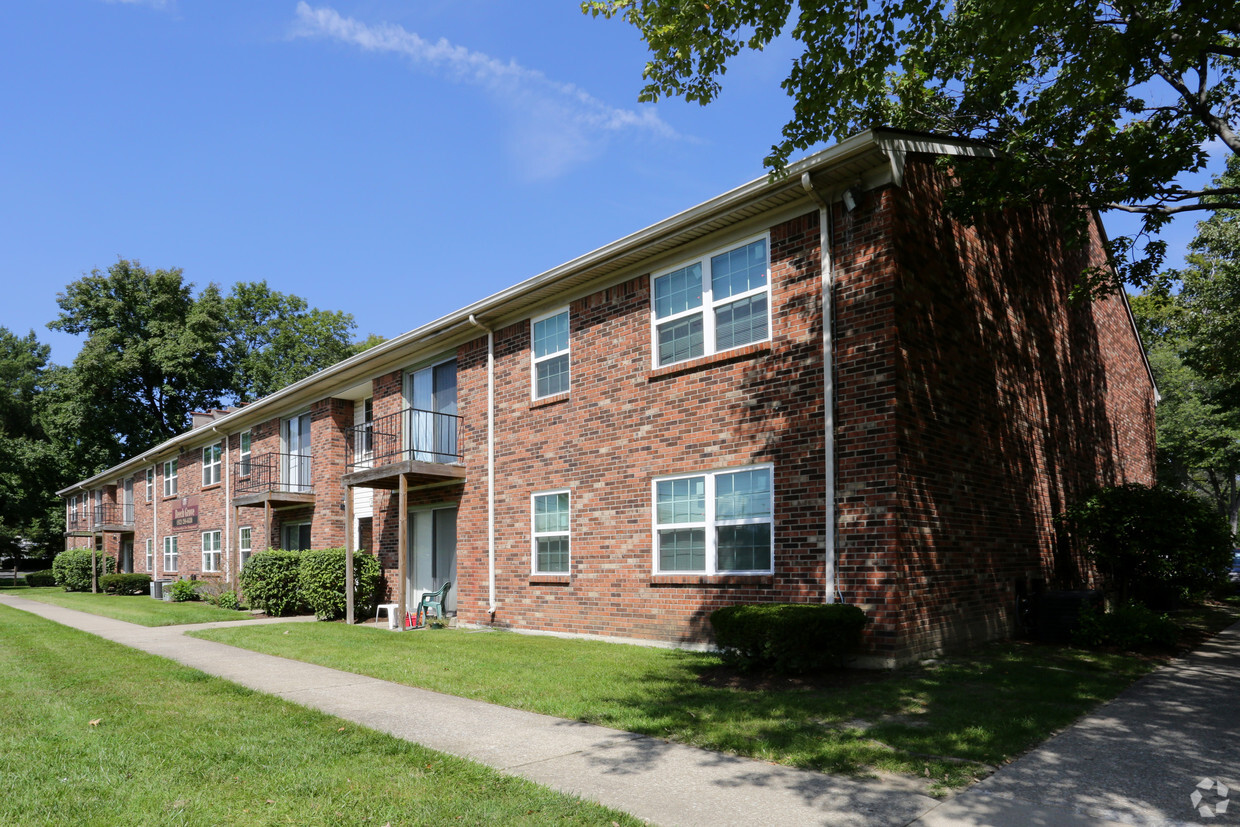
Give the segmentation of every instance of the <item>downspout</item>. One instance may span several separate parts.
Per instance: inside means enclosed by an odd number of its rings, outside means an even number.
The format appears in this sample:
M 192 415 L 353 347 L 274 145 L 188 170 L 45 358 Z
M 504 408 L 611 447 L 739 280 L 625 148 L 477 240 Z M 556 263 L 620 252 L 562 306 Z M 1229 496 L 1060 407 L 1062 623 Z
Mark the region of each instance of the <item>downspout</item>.
M 231 503 L 231 469 L 229 461 L 229 440 L 227 435 L 221 435 L 218 426 L 212 425 L 211 431 L 222 438 L 223 447 L 222 456 L 225 498 L 224 506 L 225 520 L 225 528 L 224 535 L 227 539 L 222 553 L 224 564 L 222 573 L 226 582 L 230 581 L 233 546 L 233 541 L 231 533 L 231 518 L 232 514 Z
M 836 489 L 834 423 L 835 394 L 834 388 L 833 335 L 833 263 L 830 252 L 830 241 L 832 233 L 830 205 L 814 187 L 810 174 L 806 170 L 801 177 L 802 187 L 819 207 L 821 273 L 820 278 L 823 327 L 822 352 L 823 356 L 824 454 L 824 602 L 830 604 L 836 602 Z
M 475 318 L 474 314 L 470 314 L 468 322 L 487 332 L 487 493 L 488 589 L 488 612 L 492 620 L 497 609 L 496 600 L 495 545 L 494 514 L 495 506 L 494 483 L 494 333 L 490 328 L 482 324 Z

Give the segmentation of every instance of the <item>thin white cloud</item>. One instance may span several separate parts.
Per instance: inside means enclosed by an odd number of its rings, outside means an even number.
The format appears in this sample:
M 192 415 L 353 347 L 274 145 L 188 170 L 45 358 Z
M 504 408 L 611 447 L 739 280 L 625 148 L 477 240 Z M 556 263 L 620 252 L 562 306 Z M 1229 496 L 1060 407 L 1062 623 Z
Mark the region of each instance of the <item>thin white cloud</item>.
M 573 84 L 554 81 L 542 72 L 471 50 L 442 38 L 433 42 L 396 24 L 368 24 L 343 16 L 330 7 L 313 8 L 303 0 L 296 6 L 296 21 L 291 34 L 295 37 L 324 37 L 358 47 L 364 51 L 398 54 L 408 58 L 416 65 L 442 72 L 456 82 L 478 86 L 493 94 L 513 118 L 511 133 L 514 152 L 521 158 L 525 174 L 533 178 L 554 177 L 573 166 L 598 154 L 609 135 L 626 130 L 642 131 L 669 140 L 680 136 L 649 107 L 635 110 L 612 107 Z

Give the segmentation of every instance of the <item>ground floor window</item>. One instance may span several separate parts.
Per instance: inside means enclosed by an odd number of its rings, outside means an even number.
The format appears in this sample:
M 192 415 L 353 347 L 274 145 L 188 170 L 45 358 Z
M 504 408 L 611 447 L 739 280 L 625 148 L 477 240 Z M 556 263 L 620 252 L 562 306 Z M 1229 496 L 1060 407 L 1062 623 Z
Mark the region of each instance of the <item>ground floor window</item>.
M 299 522 L 297 523 L 287 523 L 282 526 L 282 550 L 310 550 L 311 522 Z
M 655 542 L 654 564 L 656 573 L 773 573 L 773 511 L 772 468 L 763 466 L 655 479 L 653 486 Z
M 146 571 L 153 574 L 154 570 L 154 543 L 153 538 L 147 538 L 145 541 L 145 551 Z
M 533 573 L 538 574 L 560 574 L 569 572 L 570 498 L 568 491 L 533 494 Z
M 221 546 L 221 531 L 217 530 L 202 533 L 202 572 L 220 572 Z
M 252 555 L 252 530 L 250 526 L 240 527 L 239 534 L 239 550 L 240 566 L 243 568 Z
M 178 571 L 178 537 L 174 536 L 168 536 L 164 538 L 163 547 L 163 571 L 166 573 L 173 573 Z

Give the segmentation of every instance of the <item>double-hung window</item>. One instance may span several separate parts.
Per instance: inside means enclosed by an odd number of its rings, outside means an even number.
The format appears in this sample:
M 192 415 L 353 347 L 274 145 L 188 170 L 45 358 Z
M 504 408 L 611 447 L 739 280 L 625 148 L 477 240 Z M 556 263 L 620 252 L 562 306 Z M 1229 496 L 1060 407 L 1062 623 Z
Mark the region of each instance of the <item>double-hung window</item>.
M 146 489 L 146 501 L 151 502 L 154 496 L 155 476 L 155 469 L 153 466 L 146 469 L 145 475 Z
M 69 519 L 70 523 L 76 523 L 78 516 L 78 499 L 77 495 L 74 495 L 69 498 Z
M 239 529 L 239 550 L 240 566 L 243 568 L 252 555 L 252 527 L 246 526 Z
M 154 543 L 153 538 L 147 538 L 145 541 L 145 552 L 146 572 L 153 574 L 154 572 Z
M 772 471 L 769 465 L 742 469 L 656 479 L 654 483 L 655 573 L 773 573 L 773 516 Z
M 248 476 L 251 472 L 251 447 L 252 431 L 245 431 L 240 434 L 239 441 L 239 454 L 240 456 L 238 472 L 240 476 Z
M 654 349 L 656 366 L 662 366 L 766 340 L 770 338 L 769 240 L 763 237 L 712 255 L 708 255 L 653 278 Z
M 221 478 L 222 454 L 222 443 L 216 443 L 202 448 L 202 483 L 204 487 L 220 483 Z
M 175 573 L 178 569 L 178 536 L 165 536 L 163 543 L 163 571 L 166 573 Z
M 568 491 L 533 494 L 533 573 L 538 574 L 565 574 L 569 573 L 570 529 L 570 496 Z
M 569 311 L 565 309 L 548 316 L 535 319 L 532 323 L 531 340 L 534 399 L 539 399 L 570 391 L 570 358 Z
M 201 547 L 202 557 L 202 572 L 220 572 L 221 544 L 221 530 L 202 532 L 202 543 Z
M 169 497 L 176 496 L 178 492 L 178 479 L 177 458 L 163 462 L 163 497 Z

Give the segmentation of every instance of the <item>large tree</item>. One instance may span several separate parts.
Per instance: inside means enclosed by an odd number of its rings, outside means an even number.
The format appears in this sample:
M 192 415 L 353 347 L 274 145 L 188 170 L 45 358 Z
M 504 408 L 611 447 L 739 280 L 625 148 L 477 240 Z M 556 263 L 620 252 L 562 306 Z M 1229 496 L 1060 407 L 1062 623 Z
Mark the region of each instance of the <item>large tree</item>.
M 71 443 L 82 470 L 110 465 L 184 431 L 192 411 L 218 407 L 230 384 L 224 357 L 226 307 L 216 285 L 209 285 L 196 295 L 179 268 L 148 270 L 137 261 L 120 259 L 105 272 L 96 269 L 69 285 L 57 300 L 62 312 L 48 327 L 87 336 L 70 370 L 55 374 L 49 416 L 61 438 Z
M 356 326 L 352 314 L 313 308 L 301 297 L 272 290 L 265 281 L 236 283 L 225 301 L 227 336 L 226 362 L 232 377 L 229 389 L 237 402 L 248 402 L 269 394 L 353 355 L 355 349 L 350 334 Z
M 1188 257 L 1188 267 L 1165 274 L 1165 283 L 1179 287 L 1178 293 L 1161 286 L 1134 297 L 1131 302 L 1161 395 L 1157 421 L 1160 482 L 1194 489 L 1211 497 L 1234 528 L 1240 527 L 1240 354 L 1235 343 L 1240 342 L 1240 212 L 1223 208 L 1199 223 Z M 1229 158 L 1227 171 L 1214 182 L 1218 188 L 1240 185 L 1240 158 Z
M 44 431 L 38 405 L 49 368 L 49 347 L 38 342 L 32 330 L 23 338 L 0 326 L 0 557 L 15 559 L 44 552 L 56 545 L 63 528 L 63 512 L 53 492 L 61 487 L 66 476 L 66 464 L 55 444 L 48 440 Z
M 729 61 L 743 49 L 761 50 L 786 31 L 802 48 L 782 86 L 793 100 L 791 115 L 765 162 L 778 172 L 794 152 L 874 126 L 890 126 L 979 140 L 1001 151 L 996 161 L 955 164 L 962 183 L 953 206 L 966 216 L 999 205 L 1046 201 L 1079 226 L 1083 208 L 1134 212 L 1143 217 L 1141 233 L 1112 240 L 1112 253 L 1128 281 L 1147 284 L 1156 273 L 1164 245 L 1148 239 L 1174 214 L 1240 206 L 1240 189 L 1232 186 L 1187 189 L 1179 183 L 1184 174 L 1204 169 L 1211 140 L 1240 154 L 1240 102 L 1237 98 L 1240 20 L 1234 0 L 1050 0 L 1040 3 L 997 0 L 742 0 L 586 0 L 582 11 L 622 18 L 637 27 L 651 52 L 641 98 L 650 102 L 671 95 L 706 104 L 716 98 Z

